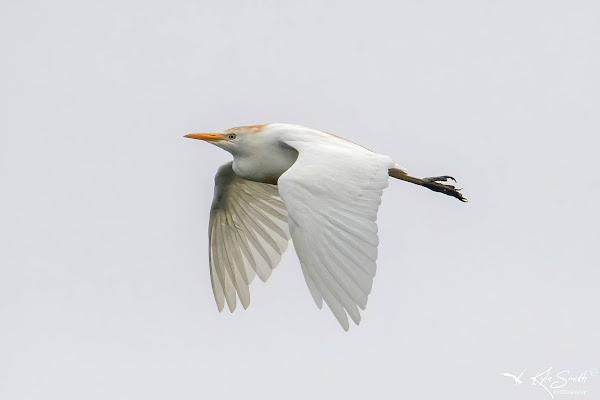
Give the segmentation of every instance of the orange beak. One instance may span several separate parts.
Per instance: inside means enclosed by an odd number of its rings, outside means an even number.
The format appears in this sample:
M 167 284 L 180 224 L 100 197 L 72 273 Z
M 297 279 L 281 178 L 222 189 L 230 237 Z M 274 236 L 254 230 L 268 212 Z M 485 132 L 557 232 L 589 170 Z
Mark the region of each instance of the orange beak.
M 213 142 L 224 140 L 226 139 L 226 136 L 222 134 L 218 133 L 193 133 L 186 135 L 183 137 Z

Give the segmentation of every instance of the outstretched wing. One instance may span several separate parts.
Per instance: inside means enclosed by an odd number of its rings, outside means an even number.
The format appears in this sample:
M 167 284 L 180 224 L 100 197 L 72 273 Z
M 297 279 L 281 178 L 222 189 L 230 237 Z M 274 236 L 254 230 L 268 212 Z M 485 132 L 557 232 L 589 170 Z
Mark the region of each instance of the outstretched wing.
M 268 184 L 249 181 L 239 177 L 232 171 L 232 161 L 220 167 L 215 177 L 215 188 L 213 202 L 211 208 L 209 230 L 209 249 L 211 280 L 214 295 L 219 311 L 223 309 L 225 300 L 232 313 L 236 306 L 236 292 L 244 308 L 248 307 L 250 302 L 249 285 L 257 273 L 263 282 L 268 279 L 272 271 L 278 264 L 283 253 L 287 248 L 289 237 L 287 210 L 279 195 L 277 186 Z
M 345 330 L 349 329 L 348 314 L 357 325 L 361 316 L 358 308 L 365 309 L 375 273 L 378 241 L 376 219 L 383 189 L 387 187 L 388 169 L 394 166 L 393 160 L 341 140 L 324 143 L 297 141 L 285 141 L 299 152 L 297 160 L 278 180 L 279 191 L 289 213 L 289 224 L 293 243 L 301 263 L 303 273 L 311 294 L 320 309 L 324 300 Z

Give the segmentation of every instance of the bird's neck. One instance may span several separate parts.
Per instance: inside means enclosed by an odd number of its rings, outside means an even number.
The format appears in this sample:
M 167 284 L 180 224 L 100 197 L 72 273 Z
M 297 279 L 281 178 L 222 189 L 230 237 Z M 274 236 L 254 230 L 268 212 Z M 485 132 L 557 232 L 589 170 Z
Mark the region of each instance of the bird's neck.
M 297 151 L 287 146 L 276 145 L 272 146 L 265 146 L 258 151 L 242 154 L 234 154 L 233 169 L 234 173 L 242 178 L 253 181 L 272 184 L 276 184 L 279 178 L 295 161 L 298 155 Z

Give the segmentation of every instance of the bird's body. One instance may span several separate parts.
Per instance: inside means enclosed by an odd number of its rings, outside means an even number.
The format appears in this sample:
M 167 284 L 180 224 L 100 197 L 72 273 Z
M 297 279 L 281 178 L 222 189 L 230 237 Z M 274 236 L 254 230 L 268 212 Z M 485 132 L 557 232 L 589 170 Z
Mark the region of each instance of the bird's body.
M 437 183 L 451 177 L 417 179 L 410 176 L 387 156 L 381 155 L 334 135 L 299 126 L 286 124 L 266 124 L 229 129 L 221 134 L 191 134 L 185 136 L 211 142 L 233 154 L 233 161 L 222 166 L 215 179 L 215 195 L 212 207 L 209 232 L 211 277 L 214 295 L 220 311 L 226 301 L 231 311 L 235 309 L 236 293 L 245 309 L 249 304 L 249 285 L 256 273 L 264 282 L 276 266 L 291 236 L 311 295 L 320 309 L 324 300 L 344 329 L 348 329 L 348 315 L 357 325 L 360 321 L 359 308 L 364 310 L 375 274 L 378 242 L 376 219 L 383 189 L 388 185 L 388 175 L 464 200 L 453 186 Z
M 248 131 L 251 136 L 240 136 L 236 133 L 236 140 L 246 141 L 235 148 L 226 149 L 234 154 L 233 170 L 238 177 L 258 182 L 276 184 L 279 177 L 293 165 L 297 158 L 299 152 L 287 142 L 306 143 L 334 146 L 341 151 L 346 150 L 347 153 L 356 152 L 369 152 L 365 148 L 336 136 L 305 127 L 286 124 L 269 124 L 265 125 L 254 126 Z M 231 130 L 225 131 L 225 135 L 235 132 L 244 132 L 242 126 Z

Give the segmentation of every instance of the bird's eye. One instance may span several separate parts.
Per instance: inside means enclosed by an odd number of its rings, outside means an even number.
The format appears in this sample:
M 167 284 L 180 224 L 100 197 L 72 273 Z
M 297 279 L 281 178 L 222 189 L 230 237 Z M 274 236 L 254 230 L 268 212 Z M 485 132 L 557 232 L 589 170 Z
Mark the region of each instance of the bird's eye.
M 229 134 L 228 137 L 228 139 L 232 140 L 236 138 L 236 135 L 234 134 Z

